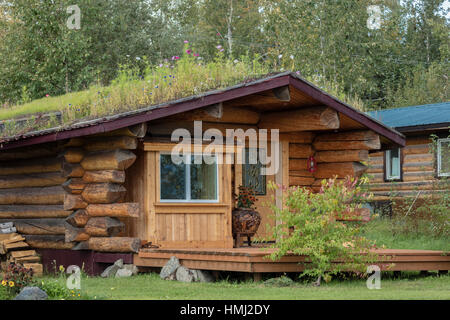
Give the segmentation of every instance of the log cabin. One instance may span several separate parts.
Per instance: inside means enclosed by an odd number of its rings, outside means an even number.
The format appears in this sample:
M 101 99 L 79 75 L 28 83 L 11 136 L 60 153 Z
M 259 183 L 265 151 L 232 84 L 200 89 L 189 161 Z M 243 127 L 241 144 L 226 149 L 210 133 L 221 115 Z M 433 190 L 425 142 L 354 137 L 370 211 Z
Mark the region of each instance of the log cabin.
M 410 197 L 420 199 L 449 192 L 448 176 L 450 178 L 450 102 L 404 107 L 378 111 L 373 111 L 368 114 L 405 135 L 406 139 L 406 146 L 402 148 L 395 147 L 382 151 L 370 153 L 369 168 L 366 172 L 372 177 L 370 188 L 374 196 L 374 207 L 384 209 L 390 213 L 392 212 L 391 201 Z
M 257 191 L 257 209 L 263 218 L 257 236 L 267 236 L 266 224 L 273 224 L 268 208 L 263 205 L 274 195 L 265 187 L 270 180 L 282 185 L 307 187 L 317 191 L 322 179 L 334 177 L 360 176 L 366 171 L 369 152 L 405 146 L 405 137 L 401 133 L 342 102 L 295 74 L 286 72 L 231 87 L 110 116 L 69 125 L 2 138 L 0 146 L 0 221 L 13 221 L 30 246 L 41 251 L 44 263 L 55 260 L 79 265 L 87 260 L 99 263 L 113 262 L 117 257 L 125 257 L 127 261 L 146 266 L 161 266 L 169 256 L 155 256 L 152 264 L 145 260 L 145 247 L 157 246 L 161 249 L 233 250 L 232 222 L 233 196 L 241 185 L 253 186 Z M 268 136 L 267 143 L 256 147 L 263 150 L 254 164 L 220 162 L 214 157 L 208 164 L 204 158 L 200 163 L 175 164 L 169 154 L 180 140 L 173 141 L 173 133 L 177 128 L 198 138 L 189 145 L 191 155 L 201 155 L 212 141 L 211 135 L 228 137 L 240 129 L 246 133 L 255 133 L 258 139 Z M 255 147 L 245 139 L 239 146 L 224 146 L 223 153 L 235 160 Z M 277 164 L 276 169 L 261 176 L 260 168 L 267 164 L 268 157 Z M 275 194 L 277 205 L 282 205 L 279 196 Z M 308 159 L 315 167 L 313 171 L 308 163 Z

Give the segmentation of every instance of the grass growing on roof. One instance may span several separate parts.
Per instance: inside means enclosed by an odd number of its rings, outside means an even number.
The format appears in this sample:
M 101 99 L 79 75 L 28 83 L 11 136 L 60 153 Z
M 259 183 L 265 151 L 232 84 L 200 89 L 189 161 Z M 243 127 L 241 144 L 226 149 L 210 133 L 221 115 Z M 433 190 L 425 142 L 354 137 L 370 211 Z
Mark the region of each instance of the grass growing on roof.
M 155 65 L 150 64 L 145 57 L 136 61 L 134 65 L 121 65 L 117 78 L 108 86 L 92 85 L 89 89 L 54 97 L 48 95 L 42 98 L 11 107 L 0 109 L 0 122 L 3 126 L 0 136 L 5 137 L 21 134 L 31 131 L 59 127 L 65 127 L 82 120 L 92 119 L 138 109 L 204 93 L 216 89 L 223 89 L 247 81 L 259 79 L 277 71 L 260 56 L 250 59 L 247 55 L 232 61 L 225 58 L 223 51 L 219 48 L 215 60 L 207 62 L 187 43 L 182 56 L 174 56 L 170 59 L 166 59 L 159 64 Z M 363 103 L 358 97 L 349 97 L 342 93 L 337 83 L 330 83 L 324 80 L 316 85 L 360 110 L 366 109 Z M 61 122 L 55 118 L 41 120 L 40 115 L 56 111 L 61 111 Z M 21 118 L 31 118 L 25 122 L 16 122 Z M 12 121 L 7 119 L 17 119 Z
M 193 54 L 187 43 L 183 57 L 174 56 L 171 60 L 167 59 L 158 65 L 150 65 L 145 58 L 140 60 L 140 66 L 121 65 L 118 77 L 108 86 L 95 85 L 87 90 L 54 97 L 49 96 L 23 104 L 0 110 L 0 120 L 19 118 L 28 115 L 58 111 L 62 112 L 63 125 L 68 125 L 82 119 L 92 119 L 137 109 L 203 93 L 215 89 L 222 89 L 249 80 L 258 79 L 270 72 L 270 68 L 257 57 L 251 61 L 247 58 L 231 61 L 224 58 L 223 52 L 218 52 L 217 56 L 214 61 L 205 63 L 197 54 Z M 12 125 L 8 127 L 5 122 L 5 129 L 1 136 L 14 135 L 25 128 Z M 48 128 L 49 124 L 34 120 L 30 122 L 30 129 L 36 130 Z

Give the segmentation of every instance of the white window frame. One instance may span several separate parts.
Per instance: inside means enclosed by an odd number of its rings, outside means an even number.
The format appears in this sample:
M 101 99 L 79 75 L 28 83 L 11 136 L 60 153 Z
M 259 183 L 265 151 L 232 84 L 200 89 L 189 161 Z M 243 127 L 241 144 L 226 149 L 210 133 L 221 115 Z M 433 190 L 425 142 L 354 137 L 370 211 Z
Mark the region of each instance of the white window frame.
M 399 162 L 399 175 L 397 176 L 392 176 L 389 168 L 391 167 L 391 151 L 393 150 L 386 150 L 385 153 L 385 179 L 386 181 L 390 181 L 401 180 L 401 174 L 402 170 L 401 163 L 401 150 L 402 149 L 398 148 Z
M 442 160 L 442 152 L 441 147 L 443 142 L 450 142 L 450 138 L 443 138 L 437 140 L 437 155 L 436 153 L 437 161 L 437 173 L 438 177 L 448 177 L 450 176 L 450 172 L 441 172 Z
M 216 199 L 212 200 L 191 199 L 191 188 L 190 163 L 185 163 L 185 181 L 186 199 L 161 199 L 161 188 L 162 190 L 161 181 L 161 163 L 159 160 L 159 190 L 160 188 L 159 201 L 162 203 L 219 203 L 219 193 L 220 195 L 219 188 L 219 166 L 217 160 L 217 155 L 212 155 L 216 160 L 215 164 L 216 166 Z M 183 156 L 189 157 L 198 155 L 203 156 L 202 154 L 194 153 L 190 153 Z M 160 160 L 162 155 L 170 155 L 170 152 L 160 152 L 159 157 Z

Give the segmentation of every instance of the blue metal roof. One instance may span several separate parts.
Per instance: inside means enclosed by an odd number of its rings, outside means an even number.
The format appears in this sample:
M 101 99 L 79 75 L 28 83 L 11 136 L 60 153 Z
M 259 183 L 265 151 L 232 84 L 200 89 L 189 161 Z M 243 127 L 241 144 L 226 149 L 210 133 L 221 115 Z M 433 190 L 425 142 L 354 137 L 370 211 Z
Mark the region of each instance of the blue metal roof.
M 443 123 L 450 123 L 450 102 L 445 102 L 441 103 L 412 106 L 376 111 L 367 112 L 370 116 L 387 125 L 394 128 L 414 126 L 438 124 Z

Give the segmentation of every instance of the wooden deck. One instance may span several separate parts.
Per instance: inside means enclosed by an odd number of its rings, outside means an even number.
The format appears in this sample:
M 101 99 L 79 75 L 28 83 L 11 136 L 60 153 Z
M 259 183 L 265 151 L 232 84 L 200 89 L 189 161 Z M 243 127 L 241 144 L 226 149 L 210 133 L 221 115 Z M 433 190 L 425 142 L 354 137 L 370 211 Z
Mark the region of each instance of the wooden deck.
M 244 248 L 222 249 L 141 249 L 139 253 L 134 255 L 134 262 L 137 266 L 154 267 L 163 267 L 170 257 L 175 256 L 178 258 L 183 266 L 193 269 L 255 273 L 301 272 L 305 268 L 299 262 L 304 261 L 305 256 L 292 255 L 288 255 L 277 261 L 270 260 L 267 255 L 271 253 L 273 249 L 260 247 L 242 247 Z M 382 250 L 376 250 L 379 254 L 379 260 L 376 264 L 383 270 L 396 271 L 441 271 L 450 270 L 450 255 L 445 254 L 441 251 L 421 250 L 387 249 Z

